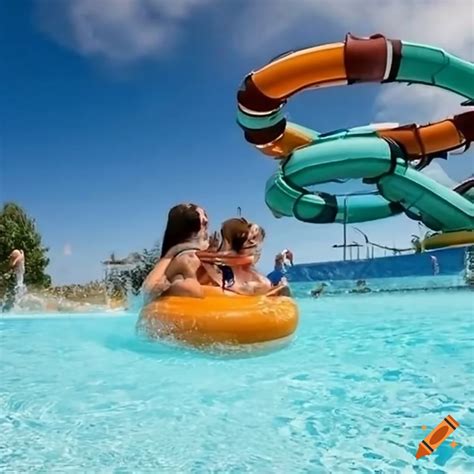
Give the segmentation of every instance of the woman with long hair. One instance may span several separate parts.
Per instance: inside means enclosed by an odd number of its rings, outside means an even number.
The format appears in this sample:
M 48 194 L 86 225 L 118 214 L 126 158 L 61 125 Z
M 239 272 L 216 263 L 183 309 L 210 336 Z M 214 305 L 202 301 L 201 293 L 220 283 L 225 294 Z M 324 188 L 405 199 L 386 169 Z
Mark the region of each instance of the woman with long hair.
M 200 207 L 194 204 L 180 204 L 175 206 L 169 211 L 167 223 L 162 242 L 161 258 L 145 280 L 142 287 L 147 302 L 161 296 L 178 296 L 203 297 L 202 288 L 197 278 L 197 272 L 202 265 L 196 253 L 207 248 L 209 244 L 208 227 L 208 218 L 206 212 Z

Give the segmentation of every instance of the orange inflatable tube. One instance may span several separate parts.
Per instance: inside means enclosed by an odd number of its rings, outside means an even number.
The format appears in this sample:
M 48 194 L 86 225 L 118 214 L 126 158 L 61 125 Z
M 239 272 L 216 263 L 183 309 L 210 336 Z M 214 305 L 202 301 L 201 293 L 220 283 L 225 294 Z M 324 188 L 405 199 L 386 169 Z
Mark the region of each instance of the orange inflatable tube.
M 145 306 L 141 311 L 137 325 L 138 329 L 149 337 L 154 338 L 169 338 L 195 346 L 204 346 L 216 344 L 237 345 L 264 343 L 286 339 L 293 335 L 297 327 L 299 317 L 297 305 L 291 298 L 285 297 L 255 296 L 244 296 L 224 293 L 221 289 L 214 287 L 205 287 L 205 297 L 201 299 L 178 297 L 163 297 Z

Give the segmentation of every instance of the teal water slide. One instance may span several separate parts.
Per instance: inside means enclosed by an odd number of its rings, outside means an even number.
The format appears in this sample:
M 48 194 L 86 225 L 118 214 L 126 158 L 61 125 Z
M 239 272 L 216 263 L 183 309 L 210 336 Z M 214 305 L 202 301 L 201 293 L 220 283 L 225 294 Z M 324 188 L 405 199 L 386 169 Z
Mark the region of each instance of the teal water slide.
M 445 187 L 421 172 L 436 157 L 446 158 L 448 151 L 459 148 L 467 149 L 474 138 L 474 110 L 436 124 L 380 129 L 373 125 L 321 134 L 310 129 L 286 122 L 282 110 L 287 98 L 302 89 L 292 90 L 292 74 L 302 74 L 302 50 L 279 58 L 247 77 L 238 95 L 239 103 L 238 122 L 245 132 L 247 141 L 262 149 L 270 149 L 286 140 L 289 133 L 304 136 L 306 142 L 277 157 L 281 160 L 278 170 L 266 183 L 265 202 L 276 217 L 291 216 L 301 221 L 316 223 L 347 222 L 361 222 L 385 218 L 403 212 L 434 230 L 447 232 L 474 229 L 474 204 L 464 192 L 473 186 L 463 187 L 463 192 Z M 424 84 L 449 90 L 465 98 L 463 105 L 469 106 L 474 103 L 474 65 L 437 48 L 395 40 L 387 40 L 379 34 L 366 40 L 349 37 L 343 46 L 344 78 L 346 84 L 361 82 L 402 82 Z M 365 183 L 376 184 L 377 192 L 357 195 L 334 195 L 322 192 L 312 192 L 308 188 L 319 184 L 349 180 L 362 179 Z M 307 49 L 308 70 L 319 58 L 327 62 L 327 50 Z M 280 75 L 291 85 L 286 88 L 277 86 Z M 341 77 L 334 77 L 334 84 L 326 79 L 322 85 L 340 85 Z M 269 70 L 275 64 L 275 76 L 268 80 Z M 314 87 L 314 74 L 306 88 Z M 335 69 L 338 64 L 335 59 L 328 67 Z M 285 60 L 289 70 L 283 70 Z M 380 37 L 385 47 L 382 52 Z M 360 51 L 365 42 L 366 51 Z

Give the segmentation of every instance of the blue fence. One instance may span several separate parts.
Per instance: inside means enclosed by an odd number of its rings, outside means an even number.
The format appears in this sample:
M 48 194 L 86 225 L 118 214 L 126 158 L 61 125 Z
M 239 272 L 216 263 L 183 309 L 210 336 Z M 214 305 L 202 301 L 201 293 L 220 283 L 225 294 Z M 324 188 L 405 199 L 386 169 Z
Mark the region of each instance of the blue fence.
M 408 255 L 386 257 L 363 260 L 308 263 L 295 265 L 288 270 L 287 277 L 290 282 L 307 282 L 368 279 L 414 277 L 427 277 L 436 274 L 440 276 L 459 275 L 464 274 L 466 247 L 458 247 Z M 435 264 L 432 257 L 436 257 Z M 435 268 L 436 263 L 438 268 Z

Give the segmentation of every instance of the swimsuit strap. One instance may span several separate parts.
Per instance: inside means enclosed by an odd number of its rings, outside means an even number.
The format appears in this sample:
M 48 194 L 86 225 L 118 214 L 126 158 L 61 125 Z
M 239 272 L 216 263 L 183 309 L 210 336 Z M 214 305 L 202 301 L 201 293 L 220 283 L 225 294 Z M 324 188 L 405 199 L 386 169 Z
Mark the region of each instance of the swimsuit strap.
M 217 265 L 217 267 L 221 270 L 222 274 L 222 289 L 227 289 L 233 286 L 235 282 L 234 273 L 231 267 L 227 265 Z
M 174 255 L 173 259 L 174 259 L 179 256 L 186 253 L 199 251 L 201 249 L 197 248 L 191 248 L 187 249 L 184 249 L 180 251 L 175 255 Z

